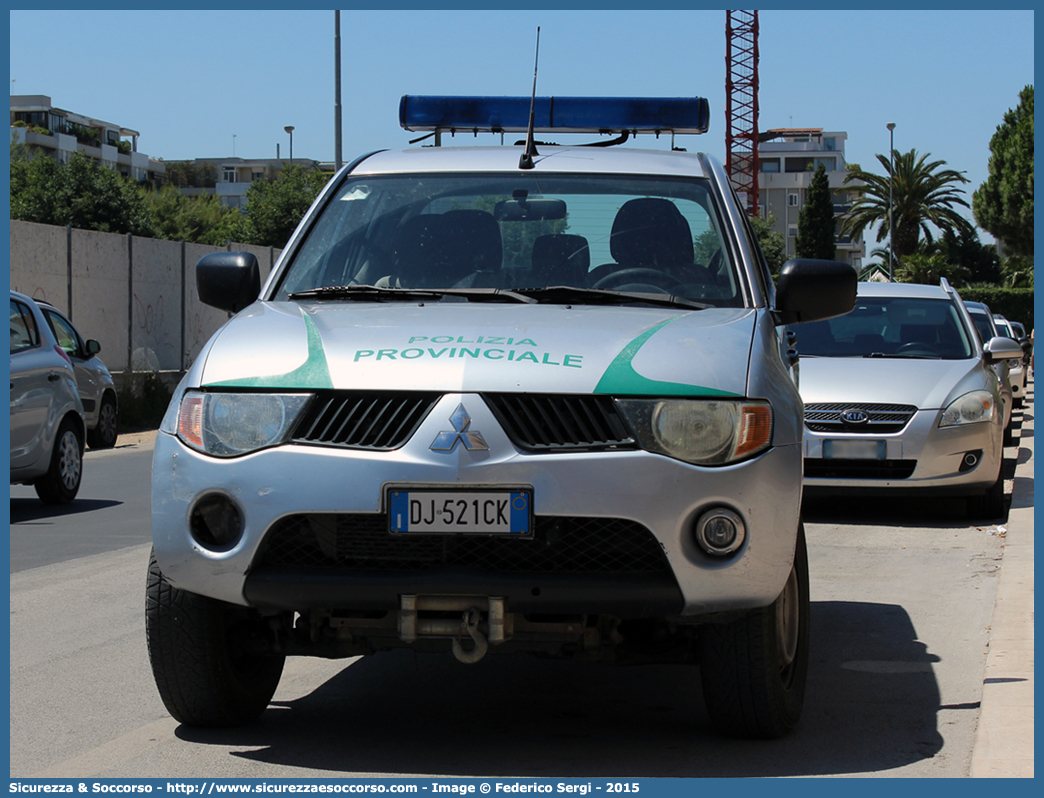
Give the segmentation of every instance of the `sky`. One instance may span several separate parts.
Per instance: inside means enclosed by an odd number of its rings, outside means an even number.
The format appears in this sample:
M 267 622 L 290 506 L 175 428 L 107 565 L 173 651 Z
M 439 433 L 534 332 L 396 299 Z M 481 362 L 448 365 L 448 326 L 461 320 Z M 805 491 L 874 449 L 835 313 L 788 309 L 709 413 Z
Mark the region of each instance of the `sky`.
M 334 161 L 334 14 L 332 10 L 10 11 L 11 94 L 44 94 L 58 107 L 138 131 L 138 150 L 167 161 L 203 157 L 275 158 L 288 157 L 290 138 L 283 128 L 292 124 L 294 157 Z M 711 128 L 705 136 L 679 136 L 676 145 L 725 159 L 725 14 L 724 10 L 587 10 L 341 11 L 342 155 L 344 161 L 377 149 L 405 147 L 416 135 L 398 126 L 398 104 L 402 94 L 529 95 L 532 89 L 537 26 L 541 26 L 537 91 L 539 96 L 706 96 L 711 104 Z M 875 154 L 888 152 L 887 122 L 895 122 L 895 148 L 904 152 L 912 148 L 965 173 L 967 197 L 988 177 L 989 140 L 1034 73 L 1034 15 L 1032 10 L 939 10 L 791 11 L 759 10 L 759 128 L 808 127 L 847 132 L 846 161 L 881 173 Z M 454 143 L 498 143 L 500 138 L 461 136 Z M 671 140 L 642 137 L 639 145 L 669 148 Z

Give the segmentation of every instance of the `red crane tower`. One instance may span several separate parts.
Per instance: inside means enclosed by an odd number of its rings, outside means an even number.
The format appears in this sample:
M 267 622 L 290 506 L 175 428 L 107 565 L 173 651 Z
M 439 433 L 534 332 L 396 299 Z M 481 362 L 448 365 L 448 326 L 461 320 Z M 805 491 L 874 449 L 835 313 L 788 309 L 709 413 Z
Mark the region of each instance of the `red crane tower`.
M 726 11 L 726 170 L 740 198 L 745 199 L 749 216 L 758 216 L 758 144 L 759 140 L 758 119 L 759 112 L 758 99 L 759 80 L 758 75 L 758 11 Z

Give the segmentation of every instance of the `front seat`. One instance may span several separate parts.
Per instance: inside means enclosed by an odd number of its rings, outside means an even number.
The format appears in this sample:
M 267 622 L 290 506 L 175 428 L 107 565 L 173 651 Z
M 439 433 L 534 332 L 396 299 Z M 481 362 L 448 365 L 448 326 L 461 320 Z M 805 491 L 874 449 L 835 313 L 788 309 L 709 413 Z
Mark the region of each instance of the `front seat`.
M 694 263 L 693 240 L 689 224 L 672 201 L 662 198 L 637 198 L 627 201 L 618 211 L 613 224 L 610 242 L 610 252 L 615 262 L 599 266 L 590 273 L 589 284 L 594 285 L 615 273 L 633 269 L 648 269 L 664 273 L 667 280 L 673 275 L 682 280 L 691 280 Z M 635 275 L 634 283 L 651 282 L 653 275 Z

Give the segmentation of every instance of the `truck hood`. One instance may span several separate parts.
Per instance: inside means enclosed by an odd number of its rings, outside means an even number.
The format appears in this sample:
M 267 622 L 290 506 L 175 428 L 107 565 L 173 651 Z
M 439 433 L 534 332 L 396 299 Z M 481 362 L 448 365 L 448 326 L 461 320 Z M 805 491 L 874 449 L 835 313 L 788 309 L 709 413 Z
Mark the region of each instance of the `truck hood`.
M 621 307 L 433 302 L 416 303 L 257 302 L 236 316 L 217 333 L 206 354 L 200 384 L 209 387 L 264 388 L 295 390 L 335 389 L 582 393 L 608 393 L 621 395 L 745 396 L 751 344 L 757 313 L 751 309 L 710 309 L 699 311 Z
M 911 405 L 923 409 L 939 409 L 962 392 L 986 388 L 985 369 L 978 359 L 958 360 L 933 360 L 929 359 L 809 357 L 805 356 L 800 359 L 799 389 L 805 404 L 832 402 Z

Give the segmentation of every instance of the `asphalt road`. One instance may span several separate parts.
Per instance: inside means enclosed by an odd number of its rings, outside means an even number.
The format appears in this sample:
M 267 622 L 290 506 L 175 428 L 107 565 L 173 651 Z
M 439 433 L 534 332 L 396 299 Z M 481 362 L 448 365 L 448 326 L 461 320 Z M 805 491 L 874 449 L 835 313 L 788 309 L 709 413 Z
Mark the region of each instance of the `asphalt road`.
M 31 488 L 11 487 L 11 777 L 267 778 L 396 775 L 611 777 L 854 776 L 966 777 L 975 734 L 1003 528 L 965 522 L 960 502 L 819 503 L 805 507 L 811 574 L 813 637 L 808 697 L 802 723 L 791 737 L 765 744 L 724 740 L 713 735 L 701 703 L 697 669 L 681 666 L 612 667 L 518 656 L 491 657 L 468 667 L 447 656 L 417 656 L 405 650 L 352 661 L 289 660 L 273 704 L 257 724 L 237 730 L 202 731 L 181 727 L 167 715 L 153 687 L 144 640 L 144 582 L 149 550 L 148 489 L 151 449 L 146 443 L 86 454 L 84 486 L 74 507 L 57 511 L 39 505 Z M 1018 449 L 1006 450 L 1013 471 Z

